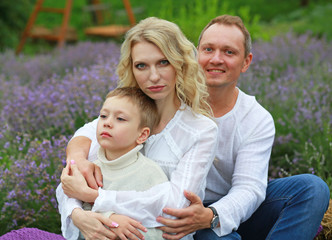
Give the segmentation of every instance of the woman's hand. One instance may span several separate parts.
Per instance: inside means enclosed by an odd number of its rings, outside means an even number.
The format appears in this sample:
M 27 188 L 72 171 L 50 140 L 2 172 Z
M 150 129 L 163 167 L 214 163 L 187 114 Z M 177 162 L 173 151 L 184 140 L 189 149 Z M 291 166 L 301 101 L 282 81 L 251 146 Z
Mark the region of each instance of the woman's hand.
M 93 189 L 88 186 L 86 180 L 78 169 L 76 164 L 74 160 L 69 161 L 66 166 L 63 170 L 61 176 L 62 187 L 65 194 L 69 197 L 78 199 L 85 202 L 94 202 L 95 200 L 98 196 L 98 190 Z
M 159 216 L 156 220 L 166 226 L 158 227 L 164 232 L 163 237 L 170 240 L 176 240 L 180 239 L 186 235 L 190 233 L 194 232 L 200 229 L 210 228 L 210 223 L 212 219 L 213 215 L 212 211 L 209 209 L 204 207 L 201 200 L 196 194 L 189 192 L 185 191 L 184 194 L 185 196 L 191 203 L 189 207 L 182 209 L 173 209 L 167 208 L 163 209 L 163 213 L 177 217 L 177 219 L 170 219 Z M 174 234 L 167 234 L 172 233 Z
M 103 216 L 102 214 L 89 211 L 85 211 L 81 209 L 77 208 L 73 210 L 71 218 L 75 226 L 79 228 L 86 240 L 94 240 L 117 239 L 117 235 L 109 229 L 115 230 L 117 225 L 117 224 L 110 219 Z M 108 227 L 111 229 L 106 228 Z
M 84 160 L 76 161 L 78 168 L 87 182 L 88 186 L 94 189 L 98 189 L 98 187 L 102 187 L 103 186 L 102 181 L 102 175 L 100 167 L 85 159 Z
M 68 144 L 66 151 L 67 153 L 67 162 L 73 159 L 75 160 L 78 167 L 78 168 L 86 180 L 89 187 L 93 188 L 94 189 L 98 189 L 98 187 L 102 187 L 102 176 L 100 168 L 98 166 L 87 160 L 88 155 L 91 144 L 91 140 L 89 138 L 82 136 L 72 138 Z
M 112 231 L 116 233 L 119 239 L 124 240 L 131 239 L 129 240 L 144 239 L 143 235 L 138 229 L 142 230 L 143 232 L 147 232 L 147 230 L 142 224 L 137 221 L 134 220 L 129 217 L 121 215 L 116 214 L 112 214 L 110 217 L 111 221 L 118 223 L 120 225 L 116 228 L 112 228 Z

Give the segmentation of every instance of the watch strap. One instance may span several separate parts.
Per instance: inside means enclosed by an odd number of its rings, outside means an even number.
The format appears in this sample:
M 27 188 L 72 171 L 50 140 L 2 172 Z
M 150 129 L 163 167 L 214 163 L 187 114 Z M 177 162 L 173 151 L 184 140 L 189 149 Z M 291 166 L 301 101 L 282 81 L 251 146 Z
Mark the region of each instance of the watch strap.
M 210 208 L 212 210 L 213 214 L 214 217 L 218 216 L 218 214 L 215 208 L 211 206 L 207 207 Z

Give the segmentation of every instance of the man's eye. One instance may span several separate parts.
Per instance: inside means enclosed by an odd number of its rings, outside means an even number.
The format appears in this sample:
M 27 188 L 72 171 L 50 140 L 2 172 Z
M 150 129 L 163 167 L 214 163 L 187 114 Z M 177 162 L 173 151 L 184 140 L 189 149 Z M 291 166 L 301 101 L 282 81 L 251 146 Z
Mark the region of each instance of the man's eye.
M 145 68 L 146 65 L 143 63 L 139 63 L 134 66 L 138 69 L 142 69 Z
M 207 46 L 204 50 L 207 52 L 211 52 L 212 50 L 212 48 L 208 47 Z
M 230 50 L 226 50 L 226 53 L 230 55 L 234 54 L 234 52 Z

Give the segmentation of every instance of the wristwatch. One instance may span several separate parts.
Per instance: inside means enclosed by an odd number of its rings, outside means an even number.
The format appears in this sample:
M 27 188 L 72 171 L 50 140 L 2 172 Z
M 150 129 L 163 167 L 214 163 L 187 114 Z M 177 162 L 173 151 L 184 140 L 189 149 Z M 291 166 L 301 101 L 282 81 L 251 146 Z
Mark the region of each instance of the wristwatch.
M 207 207 L 211 209 L 213 213 L 213 217 L 210 224 L 211 229 L 213 229 L 218 226 L 219 222 L 219 217 L 217 212 L 215 208 L 211 206 Z

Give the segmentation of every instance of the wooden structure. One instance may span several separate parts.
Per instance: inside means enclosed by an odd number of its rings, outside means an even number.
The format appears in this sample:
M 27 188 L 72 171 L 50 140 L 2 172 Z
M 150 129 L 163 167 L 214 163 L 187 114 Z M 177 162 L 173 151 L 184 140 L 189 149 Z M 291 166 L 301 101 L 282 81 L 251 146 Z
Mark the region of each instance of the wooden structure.
M 16 50 L 16 54 L 19 54 L 23 48 L 27 38 L 33 38 L 37 39 L 38 38 L 47 40 L 52 41 L 56 41 L 59 47 L 62 47 L 67 39 L 70 40 L 75 40 L 76 34 L 72 35 L 72 39 L 69 39 L 68 30 L 68 26 L 72 5 L 72 0 L 66 0 L 65 8 L 49 8 L 43 7 L 44 0 L 37 0 L 37 1 L 31 14 L 24 30 L 19 44 Z M 62 14 L 63 16 L 61 27 L 53 31 L 45 28 L 39 27 L 34 26 L 37 16 L 39 12 L 45 12 Z
M 40 39 L 44 39 L 49 41 L 53 41 L 57 42 L 58 47 L 62 47 L 66 41 L 73 41 L 77 40 L 76 31 L 71 29 L 68 27 L 73 0 L 66 0 L 65 8 L 51 8 L 43 7 L 44 0 L 37 0 L 33 10 L 29 18 L 26 26 L 24 30 L 18 46 L 16 50 L 16 54 L 19 54 L 22 50 L 27 39 L 27 38 Z M 90 27 L 85 29 L 85 34 L 90 35 L 102 36 L 107 37 L 118 37 L 122 35 L 133 26 L 136 22 L 131 5 L 129 0 L 122 0 L 128 17 L 129 23 L 128 25 L 116 25 L 98 26 Z M 43 12 L 62 14 L 63 16 L 61 27 L 51 30 L 44 27 L 38 27 L 34 25 L 38 14 L 38 13 Z M 96 12 L 95 12 L 98 24 L 101 24 L 103 20 L 102 16 L 101 11 L 97 6 L 101 4 L 99 0 L 91 0 L 92 5 L 96 8 Z
M 128 19 L 130 24 L 128 25 L 116 25 L 116 24 L 104 26 L 96 26 L 90 27 L 85 29 L 85 33 L 86 35 L 90 35 L 108 37 L 118 37 L 122 35 L 127 31 L 134 25 L 136 24 L 135 16 L 134 16 L 132 8 L 129 0 L 123 0 L 123 3 L 127 13 Z M 102 17 L 100 13 L 96 12 L 97 22 L 101 22 Z M 92 1 L 92 4 L 99 4 L 100 2 L 99 0 L 96 0 Z

